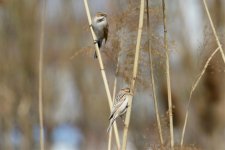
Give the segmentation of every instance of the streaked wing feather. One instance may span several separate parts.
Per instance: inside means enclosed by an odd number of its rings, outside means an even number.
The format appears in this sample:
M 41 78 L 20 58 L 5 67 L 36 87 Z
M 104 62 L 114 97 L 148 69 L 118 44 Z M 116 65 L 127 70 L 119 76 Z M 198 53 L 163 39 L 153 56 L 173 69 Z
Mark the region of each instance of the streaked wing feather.
M 120 99 L 126 94 L 122 91 L 120 91 L 115 98 L 114 103 L 115 105 L 119 100 L 120 102 Z
M 125 101 L 126 97 L 123 98 L 119 100 L 121 101 L 118 101 L 118 102 L 114 104 L 112 111 L 109 118 L 110 120 L 112 118 L 114 114 L 123 103 Z

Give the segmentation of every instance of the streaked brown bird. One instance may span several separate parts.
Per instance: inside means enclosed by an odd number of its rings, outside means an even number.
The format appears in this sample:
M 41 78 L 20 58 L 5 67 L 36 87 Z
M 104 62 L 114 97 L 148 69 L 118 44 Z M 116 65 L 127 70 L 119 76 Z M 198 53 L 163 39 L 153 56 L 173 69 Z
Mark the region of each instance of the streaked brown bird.
M 108 133 L 111 128 L 114 122 L 118 117 L 123 115 L 127 110 L 128 106 L 128 96 L 131 95 L 130 90 L 130 88 L 125 88 L 121 89 L 115 98 L 113 106 L 112 111 L 109 118 L 110 122 L 109 126 L 107 130 Z

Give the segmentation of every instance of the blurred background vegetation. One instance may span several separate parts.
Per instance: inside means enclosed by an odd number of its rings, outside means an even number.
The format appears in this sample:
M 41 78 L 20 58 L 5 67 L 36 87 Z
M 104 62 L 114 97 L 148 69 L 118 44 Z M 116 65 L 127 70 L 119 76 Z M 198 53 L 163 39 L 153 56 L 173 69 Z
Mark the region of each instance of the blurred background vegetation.
M 82 0 L 46 0 L 47 7 L 44 54 L 44 85 L 43 90 L 44 120 L 46 149 L 55 150 L 95 150 L 106 149 L 108 136 L 106 132 L 108 124 L 109 109 L 106 95 L 99 69 L 98 61 L 93 59 L 94 48 Z M 0 103 L 0 150 L 28 150 L 39 149 L 38 90 L 38 69 L 41 5 L 41 1 L 19 0 L 0 0 Z M 191 0 L 185 1 L 176 0 L 167 2 L 167 11 L 170 55 L 171 61 L 171 76 L 174 122 L 175 144 L 179 143 L 188 98 L 193 83 L 201 71 L 208 57 L 217 48 L 215 39 L 213 35 L 201 0 Z M 185 139 L 185 145 L 195 148 L 210 150 L 214 149 L 219 150 L 225 149 L 225 94 L 224 90 L 225 70 L 221 56 L 218 52 L 210 63 L 204 76 L 193 95 L 190 114 Z M 110 88 L 112 92 L 117 62 L 119 56 L 118 89 L 128 85 L 131 78 L 138 23 L 139 2 L 135 0 L 115 0 L 111 1 L 97 0 L 89 0 L 90 9 L 93 17 L 96 12 L 101 11 L 108 14 L 109 30 L 109 39 L 102 49 L 102 53 Z M 146 25 L 144 28 L 136 90 L 133 105 L 129 135 L 128 150 L 154 149 L 160 143 L 157 132 L 149 70 Z M 163 124 L 163 135 L 167 139 L 165 144 L 169 144 L 169 137 L 167 107 L 167 97 L 165 69 L 165 51 L 163 47 L 163 30 L 161 1 L 149 0 L 150 21 L 152 34 L 151 38 L 157 94 L 160 110 L 161 120 Z M 224 36 L 225 30 L 225 0 L 208 0 L 212 18 L 221 41 L 224 47 L 225 40 Z M 118 120 L 118 128 L 122 131 L 123 121 Z M 114 150 L 117 145 L 113 144 Z

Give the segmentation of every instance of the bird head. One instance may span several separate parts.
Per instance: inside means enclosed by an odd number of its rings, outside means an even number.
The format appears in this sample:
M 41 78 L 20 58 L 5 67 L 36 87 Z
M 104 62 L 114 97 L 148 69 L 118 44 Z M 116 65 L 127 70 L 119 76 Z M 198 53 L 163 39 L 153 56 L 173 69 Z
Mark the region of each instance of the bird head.
M 106 21 L 107 15 L 105 13 L 99 12 L 95 15 L 94 20 L 96 23 L 101 23 Z
M 130 88 L 127 87 L 122 89 L 121 90 L 127 93 L 130 93 Z

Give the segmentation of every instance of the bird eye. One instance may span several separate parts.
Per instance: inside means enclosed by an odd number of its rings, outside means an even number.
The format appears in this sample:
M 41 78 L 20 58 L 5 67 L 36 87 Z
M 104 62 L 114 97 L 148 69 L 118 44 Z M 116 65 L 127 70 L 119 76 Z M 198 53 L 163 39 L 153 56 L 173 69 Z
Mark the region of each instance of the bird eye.
M 97 20 L 98 23 L 103 21 L 105 19 L 103 18 Z

